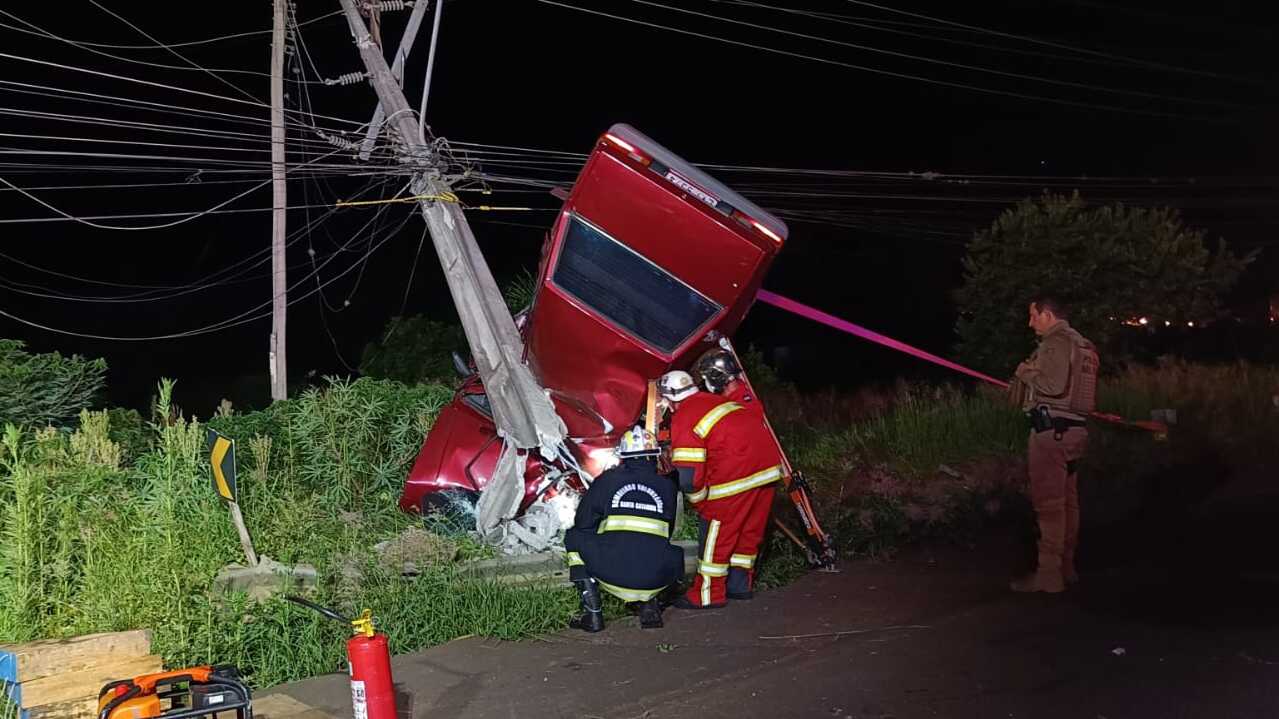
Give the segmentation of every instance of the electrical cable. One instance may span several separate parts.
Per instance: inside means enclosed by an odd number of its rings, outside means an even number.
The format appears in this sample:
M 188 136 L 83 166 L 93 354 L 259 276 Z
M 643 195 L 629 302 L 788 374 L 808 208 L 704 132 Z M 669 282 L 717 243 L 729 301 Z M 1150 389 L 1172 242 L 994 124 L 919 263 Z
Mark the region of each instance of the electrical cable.
M 230 97 L 188 88 L 185 88 L 118 74 L 110 73 L 43 60 L 19 56 L 8 53 L 0 52 L 0 58 L 11 60 L 117 80 L 209 98 L 242 105 L 252 105 L 261 109 L 269 109 L 269 104 Z M 357 126 L 361 123 L 342 118 L 320 115 L 324 119 Z
M 0 257 L 38 272 L 88 284 L 145 290 L 128 295 L 104 296 L 69 295 L 64 293 L 55 293 L 50 289 L 37 285 L 8 280 L 16 284 L 44 290 L 47 294 L 36 294 L 36 296 L 72 301 L 87 301 L 108 303 L 160 301 L 229 284 L 238 284 L 248 280 L 235 279 L 268 261 L 271 251 L 269 247 L 258 251 L 230 265 L 191 282 L 181 285 L 140 285 L 97 280 L 43 268 L 3 253 Z M 287 249 L 338 212 L 340 208 L 329 208 L 324 214 L 312 220 L 307 209 L 308 219 L 304 226 L 291 232 L 285 243 Z M 357 195 L 385 185 L 386 179 L 378 186 L 371 179 Z M 161 291 L 173 291 L 169 294 L 154 295 Z M 251 279 L 271 276 L 267 274 L 255 276 Z M 314 267 L 313 252 L 309 263 Z M 236 273 L 235 270 L 245 265 L 249 265 Z M 222 275 L 228 276 L 219 280 Z
M 112 44 L 79 40 L 70 41 L 76 44 L 101 48 L 123 50 L 152 50 L 185 47 L 207 44 L 233 39 L 271 34 L 272 30 L 254 30 L 199 40 L 160 44 L 140 45 L 130 45 Z M 310 25 L 343 14 L 343 10 L 337 10 L 298 24 L 301 26 Z
M 1082 108 L 1162 118 L 1186 119 L 1184 115 L 1087 102 L 1083 102 L 1032 94 L 983 87 L 966 83 L 948 81 L 835 60 L 828 58 L 780 49 L 689 30 L 571 5 L 553 0 L 536 0 L 536 2 L 676 33 L 798 59 L 804 59 L 828 65 L 951 88 L 968 90 L 987 94 Z
M 1214 78 L 1256 84 L 1255 80 L 1176 66 L 1088 49 L 995 30 L 988 28 L 956 22 L 926 15 L 897 9 L 862 0 L 845 0 L 850 3 L 927 21 L 943 25 L 951 26 L 980 33 L 1066 50 L 1077 53 L 1110 59 L 1162 70 Z
M 759 30 L 764 30 L 808 40 L 812 40 L 920 62 L 991 74 L 1003 77 L 1026 80 L 1059 86 L 1145 98 L 1237 109 L 1245 107 L 1237 104 L 1195 99 L 1184 96 L 1176 97 L 1162 94 L 1108 87 L 1099 85 L 1050 78 L 943 60 L 855 43 L 763 25 L 694 10 L 676 7 L 648 0 L 629 0 L 634 3 L 720 21 Z
M 155 341 L 169 339 L 178 339 L 221 331 L 269 317 L 273 313 L 269 310 L 252 317 L 243 318 L 244 313 L 233 318 L 193 330 L 163 335 L 156 335 L 145 337 L 124 337 L 75 332 L 35 322 L 13 314 L 0 307 L 0 315 L 30 327 L 69 336 L 110 341 Z M 359 259 L 345 270 L 331 278 L 323 286 L 331 284 L 352 271 L 359 262 Z M 287 302 L 285 306 L 291 306 L 308 298 L 317 291 L 313 290 Z M 388 236 L 369 249 L 369 253 L 375 252 L 392 237 Z M 273 299 L 266 302 L 263 306 L 271 304 Z

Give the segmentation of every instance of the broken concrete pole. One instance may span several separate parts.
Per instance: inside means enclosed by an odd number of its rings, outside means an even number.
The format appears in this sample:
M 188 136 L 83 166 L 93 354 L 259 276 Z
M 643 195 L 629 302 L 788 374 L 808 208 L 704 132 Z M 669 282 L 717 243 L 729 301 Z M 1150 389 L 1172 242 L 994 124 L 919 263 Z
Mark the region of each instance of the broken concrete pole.
M 244 591 L 253 600 L 260 601 L 277 594 L 308 591 L 318 586 L 318 571 L 309 564 L 287 565 L 279 563 L 266 556 L 260 556 L 258 565 L 249 567 L 233 564 L 225 567 L 214 577 L 213 590 L 218 595 L 227 596 Z

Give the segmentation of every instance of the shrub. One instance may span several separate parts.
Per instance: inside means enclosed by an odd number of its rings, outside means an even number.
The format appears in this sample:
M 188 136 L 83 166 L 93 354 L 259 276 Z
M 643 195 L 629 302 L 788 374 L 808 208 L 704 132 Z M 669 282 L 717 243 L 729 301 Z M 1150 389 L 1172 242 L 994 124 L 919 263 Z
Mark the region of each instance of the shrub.
M 105 385 L 106 362 L 101 359 L 88 360 L 78 355 L 64 357 L 58 353 L 32 354 L 23 350 L 24 343 L 14 340 L 0 340 L 0 423 L 34 426 L 66 424 L 76 417 L 83 408 L 94 406 Z
M 451 381 L 455 374 L 451 358 L 452 350 L 465 351 L 468 344 L 460 326 L 429 319 L 425 316 L 393 317 L 378 341 L 365 346 L 359 368 L 361 373 L 368 377 L 393 380 L 407 384 Z
M 1118 340 L 1123 321 L 1143 317 L 1183 325 L 1188 321 L 1204 322 L 1217 317 L 1221 296 L 1232 287 L 1253 255 L 1238 259 L 1219 241 L 1215 250 L 1209 250 L 1202 232 L 1184 226 L 1176 211 L 1165 208 L 1133 208 L 1119 204 L 1089 208 L 1077 193 L 1069 197 L 1050 195 L 1024 201 L 1003 213 L 988 229 L 978 232 L 968 245 L 963 285 L 957 293 L 960 316 L 957 326 L 960 357 L 982 371 L 1006 374 L 1032 350 L 1032 335 L 1027 326 L 1027 306 L 1036 293 L 1055 294 L 1070 310 L 1070 323 L 1097 344 L 1112 367 L 1123 355 Z

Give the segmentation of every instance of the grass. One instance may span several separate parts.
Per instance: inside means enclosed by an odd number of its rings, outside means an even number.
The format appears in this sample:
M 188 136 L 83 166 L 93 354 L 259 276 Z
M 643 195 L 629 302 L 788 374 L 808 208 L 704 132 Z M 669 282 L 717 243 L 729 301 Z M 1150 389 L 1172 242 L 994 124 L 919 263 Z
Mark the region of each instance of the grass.
M 244 597 L 220 598 L 210 592 L 213 577 L 224 564 L 244 560 L 226 510 L 211 492 L 205 449 L 205 424 L 170 415 L 173 385 L 163 385 L 150 449 L 124 465 L 104 414 L 85 413 L 76 432 L 6 430 L 0 450 L 0 522 L 5 540 L 0 552 L 0 643 L 145 627 L 154 631 L 153 649 L 172 667 L 212 662 L 236 663 L 258 687 L 342 669 L 346 631 L 343 626 L 281 600 L 253 604 Z M 322 578 L 314 600 L 350 615 L 371 607 L 396 652 L 406 652 L 472 633 L 514 640 L 563 628 L 577 604 L 571 591 L 552 588 L 512 588 L 463 576 L 450 561 L 427 565 L 417 578 L 405 578 L 381 561 L 372 546 L 398 536 L 415 521 L 395 506 L 399 489 L 424 433 L 451 391 L 435 386 L 407 388 L 391 381 L 333 382 L 264 412 L 215 418 L 211 423 L 237 440 L 241 505 L 258 551 L 286 563 L 311 562 Z M 485 550 L 456 535 L 460 559 L 483 554 Z
M 286 563 L 309 562 L 321 571 L 316 600 L 351 615 L 370 607 L 399 654 L 471 634 L 516 639 L 559 630 L 576 611 L 576 598 L 571 588 L 513 588 L 463 576 L 452 561 L 429 562 L 417 578 L 404 578 L 372 549 L 418 522 L 396 508 L 397 493 L 424 434 L 451 391 L 435 384 L 415 387 L 368 379 L 333 383 L 261 412 L 215 417 L 208 425 L 171 413 L 174 386 L 164 383 L 153 422 L 120 413 L 84 413 L 76 431 L 5 429 L 0 446 L 0 643 L 142 627 L 153 629 L 155 649 L 171 667 L 210 662 L 237 664 L 258 687 L 342 669 L 344 627 L 282 600 L 251 604 L 244 596 L 223 600 L 209 593 L 217 569 L 242 558 L 232 524 L 211 490 L 204 446 L 207 425 L 236 438 L 242 507 L 258 551 Z M 884 554 L 919 538 L 963 539 L 1008 505 L 1024 477 L 1025 420 L 994 391 L 913 386 L 841 396 L 830 393 L 805 397 L 774 381 L 762 394 L 796 465 L 807 473 L 823 525 L 835 534 L 843 556 Z M 1102 383 L 1101 410 L 1147 419 L 1150 409 L 1174 408 L 1180 420 L 1163 443 L 1147 433 L 1098 427 L 1084 472 L 1090 516 L 1121 515 L 1144 501 L 1140 486 L 1190 466 L 1237 473 L 1279 465 L 1272 397 L 1279 388 L 1279 368 L 1242 365 L 1204 366 L 1169 363 L 1153 368 L 1134 368 Z M 761 589 L 786 585 L 805 571 L 803 556 L 776 531 L 766 541 L 759 579 Z M 490 555 L 446 521 L 427 526 L 462 559 Z M 789 503 L 780 499 L 776 510 L 795 527 Z M 681 536 L 695 537 L 695 522 L 684 521 Z M 622 615 L 621 605 L 608 605 L 610 619 Z
M 1001 392 L 987 388 L 900 386 L 890 392 L 869 390 L 841 397 L 825 393 L 806 397 L 779 383 L 761 392 L 795 465 L 803 469 L 814 488 L 819 519 L 838 538 L 842 554 L 882 554 L 920 538 L 966 539 L 992 516 L 1028 506 L 1019 498 L 1025 478 L 1024 449 L 1028 428 L 1018 409 L 1008 406 Z M 1091 515 L 1099 520 L 1120 517 L 1147 500 L 1151 484 L 1193 471 L 1221 478 L 1249 472 L 1271 472 L 1279 463 L 1279 443 L 1273 442 L 1279 413 L 1271 399 L 1279 390 L 1279 367 L 1233 364 L 1208 366 L 1168 361 L 1156 367 L 1132 367 L 1102 381 L 1098 409 L 1133 419 L 1149 419 L 1151 409 L 1177 409 L 1178 421 L 1164 442 L 1147 432 L 1094 423 L 1082 475 Z

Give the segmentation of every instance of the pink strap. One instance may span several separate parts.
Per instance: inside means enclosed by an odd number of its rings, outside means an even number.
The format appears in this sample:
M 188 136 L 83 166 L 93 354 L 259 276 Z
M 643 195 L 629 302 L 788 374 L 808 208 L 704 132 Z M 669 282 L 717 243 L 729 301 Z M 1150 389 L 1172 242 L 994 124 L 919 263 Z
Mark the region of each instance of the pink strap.
M 994 378 L 870 330 L 798 302 L 761 289 L 757 295 L 757 299 L 784 310 L 862 338 L 968 375 L 1000 387 L 1008 388 L 1008 383 Z

